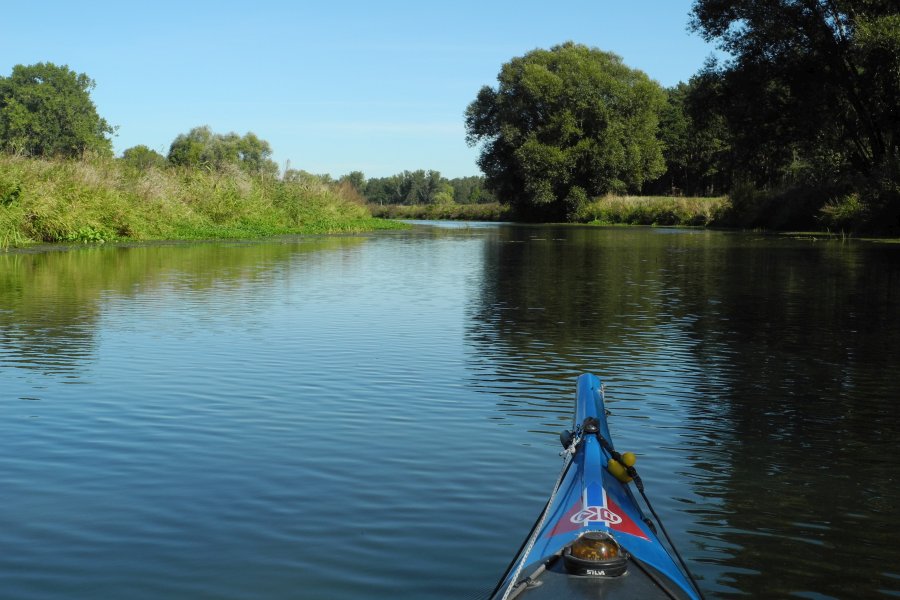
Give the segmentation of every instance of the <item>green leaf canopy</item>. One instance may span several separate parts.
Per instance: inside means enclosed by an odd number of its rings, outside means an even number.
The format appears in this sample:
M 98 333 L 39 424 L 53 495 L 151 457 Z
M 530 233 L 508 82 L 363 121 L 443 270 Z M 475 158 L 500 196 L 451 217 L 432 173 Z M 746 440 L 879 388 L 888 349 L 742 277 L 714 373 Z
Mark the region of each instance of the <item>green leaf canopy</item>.
M 218 170 L 226 169 L 229 165 L 234 165 L 249 173 L 273 175 L 277 173 L 279 167 L 271 159 L 272 151 L 269 143 L 249 131 L 243 137 L 233 132 L 222 134 L 214 133 L 208 126 L 194 127 L 186 134 L 181 134 L 172 142 L 168 155 L 169 162 L 175 165 L 194 167 L 202 167 Z
M 483 87 L 466 111 L 465 120 L 468 144 L 482 146 L 478 163 L 485 175 L 487 186 L 498 194 L 500 200 L 514 203 L 523 218 L 559 219 L 587 197 L 612 192 L 638 191 L 644 182 L 656 178 L 665 171 L 661 143 L 657 138 L 658 114 L 665 102 L 665 92 L 643 72 L 627 67 L 617 55 L 570 42 L 545 50 L 534 50 L 503 65 L 499 74 L 497 88 Z
M 110 156 L 113 148 L 109 136 L 116 130 L 99 116 L 89 94 L 96 83 L 85 74 L 77 74 L 66 66 L 58 66 L 51 63 L 39 63 L 31 66 L 16 65 L 8 78 L 0 77 L 0 148 L 13 153 L 35 156 L 79 156 L 88 150 Z

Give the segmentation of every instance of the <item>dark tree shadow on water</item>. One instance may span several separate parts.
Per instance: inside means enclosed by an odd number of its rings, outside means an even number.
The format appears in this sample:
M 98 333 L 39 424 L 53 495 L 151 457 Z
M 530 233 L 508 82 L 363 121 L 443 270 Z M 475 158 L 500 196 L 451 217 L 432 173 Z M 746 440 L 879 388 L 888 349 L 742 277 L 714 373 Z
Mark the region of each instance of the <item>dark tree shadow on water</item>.
M 900 355 L 900 246 L 816 241 L 717 232 L 573 227 L 508 227 L 486 242 L 482 292 L 471 308 L 468 334 L 474 385 L 498 395 L 500 415 L 534 419 L 534 429 L 549 432 L 566 424 L 572 415 L 569 388 L 578 372 L 595 371 L 618 383 L 623 395 L 669 395 L 680 403 L 683 443 L 673 451 L 685 453 L 694 499 L 681 499 L 683 511 L 692 516 L 698 548 L 694 552 L 706 590 L 719 597 L 785 597 L 796 593 L 858 598 L 889 590 L 900 593 L 900 550 L 893 540 L 900 531 L 900 484 L 894 460 L 900 453 L 900 412 L 896 408 L 896 377 Z

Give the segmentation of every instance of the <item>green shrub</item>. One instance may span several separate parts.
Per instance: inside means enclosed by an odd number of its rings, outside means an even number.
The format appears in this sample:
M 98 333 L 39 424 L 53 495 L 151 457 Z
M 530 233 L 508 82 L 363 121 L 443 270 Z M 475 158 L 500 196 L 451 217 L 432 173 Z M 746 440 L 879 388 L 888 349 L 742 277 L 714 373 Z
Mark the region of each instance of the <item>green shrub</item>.
M 869 212 L 857 193 L 851 193 L 827 203 L 820 211 L 819 221 L 828 231 L 843 232 L 853 232 L 869 221 Z

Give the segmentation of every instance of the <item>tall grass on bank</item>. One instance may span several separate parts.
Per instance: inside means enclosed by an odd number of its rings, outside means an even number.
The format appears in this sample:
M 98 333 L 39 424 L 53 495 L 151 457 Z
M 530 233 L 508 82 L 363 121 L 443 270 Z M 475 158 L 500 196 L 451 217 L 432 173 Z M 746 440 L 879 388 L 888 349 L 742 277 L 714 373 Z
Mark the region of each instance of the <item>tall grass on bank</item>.
M 636 196 L 604 196 L 585 203 L 570 216 L 573 222 L 601 224 L 662 225 L 701 226 L 721 224 L 729 213 L 731 206 L 727 198 L 692 198 Z M 440 203 L 427 205 L 368 205 L 374 217 L 391 219 L 465 220 L 492 221 L 515 220 L 516 216 L 511 206 L 497 203 L 485 204 L 471 204 Z
M 510 220 L 511 214 L 509 206 L 496 203 L 474 204 L 459 204 L 451 202 L 445 203 L 410 205 L 386 205 L 370 204 L 369 208 L 373 216 L 388 219 L 427 220 L 499 221 Z
M 201 169 L 170 168 L 137 170 L 114 159 L 96 158 L 81 160 L 47 160 L 0 155 L 0 248 L 44 242 L 97 243 L 120 240 L 247 238 L 286 234 L 350 232 L 397 227 L 389 222 L 374 219 L 365 205 L 321 181 L 286 182 L 267 176 L 252 175 L 236 169 L 214 172 Z
M 724 197 L 709 198 L 646 196 L 609 196 L 594 199 L 577 208 L 573 216 L 573 221 L 585 223 L 678 226 L 707 226 L 719 224 L 724 220 L 730 209 L 730 201 Z

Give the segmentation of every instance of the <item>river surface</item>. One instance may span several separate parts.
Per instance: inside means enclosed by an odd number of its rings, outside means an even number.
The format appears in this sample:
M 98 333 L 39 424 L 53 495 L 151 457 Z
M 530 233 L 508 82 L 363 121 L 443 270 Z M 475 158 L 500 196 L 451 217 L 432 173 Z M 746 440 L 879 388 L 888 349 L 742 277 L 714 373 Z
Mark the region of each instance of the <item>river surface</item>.
M 420 224 L 409 231 L 329 238 L 293 238 L 251 243 L 162 244 L 0 254 L 0 597 L 12 599 L 318 599 L 477 599 L 493 586 L 542 507 L 560 468 L 558 432 L 570 425 L 576 375 L 589 370 L 605 379 L 612 435 L 620 451 L 634 451 L 649 494 L 708 598 L 863 598 L 900 596 L 900 246 L 692 230 Z

